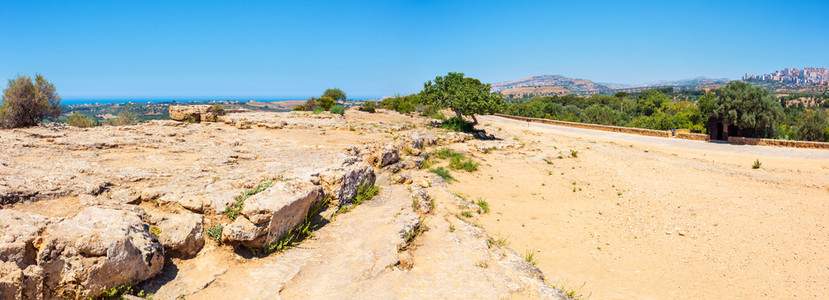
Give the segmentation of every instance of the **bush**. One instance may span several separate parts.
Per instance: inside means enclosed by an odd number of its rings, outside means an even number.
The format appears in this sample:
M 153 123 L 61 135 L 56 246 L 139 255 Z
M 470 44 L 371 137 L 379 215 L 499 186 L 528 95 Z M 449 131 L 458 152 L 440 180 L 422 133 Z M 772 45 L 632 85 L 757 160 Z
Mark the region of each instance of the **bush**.
M 116 118 L 110 119 L 108 120 L 109 124 L 115 126 L 130 125 L 134 125 L 138 123 L 138 120 L 136 116 L 130 112 L 126 110 L 122 110 Z
M 3 91 L 2 100 L 2 104 L 0 104 L 0 127 L 7 128 L 23 127 L 36 125 L 41 121 L 45 119 L 56 118 L 61 115 L 60 102 L 60 97 L 57 93 L 54 85 L 48 81 L 41 75 L 36 75 L 34 82 L 27 76 L 19 76 L 15 79 L 8 80 L 8 87 Z
M 210 113 L 217 116 L 222 116 L 226 114 L 226 112 L 224 108 L 221 104 L 216 103 L 206 110 Z
M 334 106 L 335 102 L 333 98 L 323 96 L 317 100 L 317 104 L 327 111 L 331 109 L 332 106 Z
M 801 139 L 809 141 L 824 141 L 824 131 L 829 125 L 829 121 L 824 113 L 812 111 L 807 111 L 799 123 L 797 130 L 797 136 Z
M 330 112 L 334 114 L 344 115 L 345 110 L 344 106 L 340 105 L 333 105 L 335 106 L 331 107 Z
M 86 128 L 95 126 L 97 123 L 96 121 L 76 112 L 75 112 L 67 118 L 67 121 L 68 125 L 81 128 Z
M 379 103 L 380 107 L 394 110 L 400 113 L 408 113 L 416 110 L 417 106 L 420 104 L 421 100 L 420 96 L 416 94 L 411 94 L 413 95 L 403 96 L 398 95 L 391 98 L 387 98 L 383 100 Z
M 306 108 L 302 105 L 299 105 L 295 107 L 291 110 L 296 111 L 304 111 L 305 109 Z
M 319 114 L 323 112 L 324 111 L 323 107 L 319 106 L 317 106 L 313 108 L 313 114 Z
M 312 111 L 318 106 L 317 99 L 318 98 L 312 97 L 308 99 L 307 99 L 305 103 L 302 105 L 301 106 L 307 111 Z
M 441 112 L 441 110 L 433 106 L 429 105 L 428 105 L 423 108 L 421 115 L 429 118 L 441 120 L 446 120 L 446 119 L 445 115 Z
M 472 123 L 467 121 L 464 119 L 458 117 L 454 117 L 443 122 L 441 128 L 447 129 L 459 132 L 472 132 L 474 129 Z
M 376 103 L 372 101 L 365 101 L 359 108 L 360 111 L 363 111 L 371 113 L 375 113 L 376 111 Z

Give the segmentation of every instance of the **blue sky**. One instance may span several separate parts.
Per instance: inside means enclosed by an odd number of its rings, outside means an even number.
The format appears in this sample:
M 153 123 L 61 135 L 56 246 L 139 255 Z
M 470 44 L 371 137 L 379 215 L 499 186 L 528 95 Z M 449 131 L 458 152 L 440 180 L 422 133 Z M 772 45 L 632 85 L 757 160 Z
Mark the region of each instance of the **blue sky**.
M 690 78 L 698 76 L 738 78 L 745 73 L 766 73 L 787 67 L 829 67 L 829 1 L 660 1 L 627 3 L 616 1 L 288 1 L 82 1 L 6 1 L 0 10 L 0 78 L 40 73 L 56 84 L 63 98 L 302 98 L 319 95 L 327 87 L 340 87 L 351 97 L 370 97 L 417 92 L 425 81 L 448 72 L 461 72 L 491 83 L 542 74 L 558 74 L 602 82 L 633 83 Z

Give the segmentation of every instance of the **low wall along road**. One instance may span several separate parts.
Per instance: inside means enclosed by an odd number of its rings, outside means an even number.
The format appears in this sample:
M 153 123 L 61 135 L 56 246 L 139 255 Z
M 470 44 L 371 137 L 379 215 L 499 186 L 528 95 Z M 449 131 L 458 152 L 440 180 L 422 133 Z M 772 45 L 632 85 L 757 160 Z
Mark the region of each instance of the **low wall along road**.
M 710 137 L 706 134 L 692 133 L 678 130 L 675 135 L 670 131 L 645 129 L 594 124 L 562 121 L 546 119 L 523 117 L 499 114 L 493 114 L 496 116 L 522 121 L 579 128 L 606 131 L 649 136 L 704 141 L 709 141 Z M 804 148 L 817 149 L 825 149 L 829 150 L 829 143 L 819 142 L 798 141 L 767 139 L 750 138 L 740 137 L 729 137 L 727 142 L 736 144 L 757 145 L 783 147 Z

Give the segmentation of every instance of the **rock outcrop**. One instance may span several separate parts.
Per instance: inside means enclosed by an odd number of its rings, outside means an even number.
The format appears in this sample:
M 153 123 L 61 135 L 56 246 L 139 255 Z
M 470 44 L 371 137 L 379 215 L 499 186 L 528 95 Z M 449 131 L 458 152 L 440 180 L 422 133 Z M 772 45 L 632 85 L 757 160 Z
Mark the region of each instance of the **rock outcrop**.
M 83 210 L 71 219 L 51 218 L 8 210 L 0 210 L 0 227 L 4 228 L 0 248 L 3 274 L 0 278 L 0 295 L 5 299 L 38 299 L 54 297 L 84 298 L 97 296 L 103 291 L 116 286 L 142 281 L 152 277 L 161 271 L 164 261 L 163 248 L 149 231 L 148 227 L 136 213 L 120 210 L 91 207 Z
M 173 257 L 190 257 L 196 254 L 204 245 L 204 225 L 203 216 L 199 214 L 185 212 L 176 214 L 159 214 L 154 221 L 156 225 L 158 234 L 157 238 L 164 247 L 166 253 Z
M 242 214 L 232 223 L 223 228 L 223 240 L 233 243 L 238 243 L 247 247 L 262 248 L 274 241 L 279 239 L 302 223 L 313 206 L 319 204 L 323 199 L 323 188 L 308 182 L 295 181 L 275 182 L 271 187 L 245 200 Z
M 179 106 L 171 105 L 169 108 L 169 115 L 172 120 L 181 121 L 199 122 L 203 121 L 203 115 L 206 119 L 206 114 L 208 113 L 209 105 L 193 105 Z
M 319 173 L 320 182 L 324 188 L 326 195 L 331 196 L 332 202 L 336 202 L 339 206 L 350 205 L 358 192 L 360 185 L 364 185 L 369 186 L 375 183 L 376 176 L 374 170 L 360 158 L 353 156 L 346 159 L 341 166 L 329 169 Z

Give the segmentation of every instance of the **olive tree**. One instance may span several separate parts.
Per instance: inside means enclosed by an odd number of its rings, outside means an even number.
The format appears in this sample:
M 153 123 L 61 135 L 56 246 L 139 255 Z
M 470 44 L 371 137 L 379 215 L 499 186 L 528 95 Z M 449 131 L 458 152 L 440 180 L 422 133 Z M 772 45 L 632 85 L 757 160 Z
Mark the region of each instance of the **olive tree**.
M 424 83 L 424 87 L 420 95 L 425 104 L 442 109 L 443 108 L 450 108 L 460 119 L 465 115 L 473 117 L 473 125 L 478 123 L 475 114 L 487 114 L 500 111 L 505 103 L 500 94 L 490 94 L 490 84 L 483 84 L 477 79 L 465 77 L 463 73 L 455 73 L 451 72 L 444 76 L 437 76 L 434 81 L 428 81 Z
M 32 82 L 32 77 L 24 76 L 19 76 L 14 79 L 9 79 L 7 88 L 3 91 L 2 100 L 2 104 L 0 104 L 0 127 L 7 128 L 25 127 L 37 125 L 41 120 L 58 117 L 61 113 L 60 104 L 60 97 L 57 93 L 54 85 L 47 80 L 41 75 L 37 74 Z
M 743 134 L 753 136 L 767 136 L 769 132 L 767 129 L 773 126 L 775 122 L 783 116 L 783 109 L 773 95 L 767 90 L 761 87 L 755 86 L 743 81 L 731 81 L 724 87 L 720 89 L 720 95 L 717 99 L 714 105 L 714 114 L 722 119 L 727 124 L 735 125 L 741 129 Z

